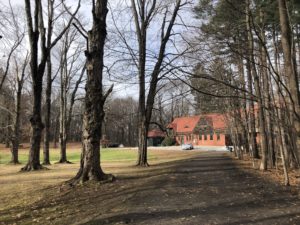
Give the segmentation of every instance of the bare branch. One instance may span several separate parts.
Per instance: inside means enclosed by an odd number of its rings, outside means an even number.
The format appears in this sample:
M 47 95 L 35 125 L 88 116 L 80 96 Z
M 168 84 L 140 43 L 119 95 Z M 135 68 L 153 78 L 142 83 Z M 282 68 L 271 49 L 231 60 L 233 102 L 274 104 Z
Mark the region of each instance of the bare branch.
M 103 96 L 102 101 L 105 102 L 107 98 L 111 93 L 113 90 L 114 85 L 112 84 L 110 87 Z
M 72 15 L 71 13 L 71 18 L 70 18 L 68 23 L 58 36 L 57 36 L 51 44 L 52 45 L 48 46 L 50 49 L 54 47 L 56 44 L 61 38 L 70 26 L 78 11 L 81 5 L 81 0 L 79 0 L 78 3 L 77 7 L 74 13 Z

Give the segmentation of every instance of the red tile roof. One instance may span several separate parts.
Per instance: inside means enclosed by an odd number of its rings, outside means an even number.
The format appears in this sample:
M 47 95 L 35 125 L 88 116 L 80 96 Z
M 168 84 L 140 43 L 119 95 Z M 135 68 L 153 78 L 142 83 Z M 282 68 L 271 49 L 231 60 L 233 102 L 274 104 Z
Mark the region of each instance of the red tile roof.
M 201 115 L 195 116 L 185 117 L 175 118 L 172 123 L 169 124 L 167 128 L 171 128 L 172 129 L 177 133 L 192 133 L 197 125 L 200 119 L 202 118 L 206 118 L 213 122 L 213 129 L 222 129 L 226 128 L 225 117 L 224 115 L 216 113 L 212 113 L 199 116 Z
M 155 130 L 150 130 L 148 133 L 147 137 L 165 137 L 166 136 L 164 132 L 158 129 L 153 129 Z
M 208 117 L 212 119 L 213 123 L 213 128 L 216 129 L 222 129 L 226 128 L 226 124 L 225 117 L 223 114 L 214 113 L 210 113 L 212 114 L 203 115 L 203 117 Z
M 185 117 L 175 118 L 171 124 L 169 124 L 168 128 L 171 128 L 176 131 L 174 132 L 185 133 L 189 133 L 193 131 L 197 124 L 200 118 L 200 116 L 193 116 L 189 117 Z

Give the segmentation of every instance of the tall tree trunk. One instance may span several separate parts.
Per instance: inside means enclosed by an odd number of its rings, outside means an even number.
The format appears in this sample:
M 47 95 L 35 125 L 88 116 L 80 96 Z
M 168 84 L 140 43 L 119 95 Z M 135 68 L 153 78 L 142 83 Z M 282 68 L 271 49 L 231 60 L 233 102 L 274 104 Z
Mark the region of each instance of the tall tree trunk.
M 23 84 L 23 77 L 21 82 L 19 79 L 17 82 L 17 90 L 15 106 L 14 125 L 12 141 L 12 154 L 11 163 L 15 164 L 19 164 L 18 153 L 19 148 L 20 130 L 20 123 L 21 105 L 22 88 Z
M 51 101 L 52 81 L 52 66 L 51 57 L 50 54 L 47 60 L 47 75 L 46 94 L 46 102 L 45 125 L 44 139 L 43 158 L 43 164 L 46 165 L 50 165 L 50 159 L 49 148 L 50 136 L 51 128 L 50 130 L 51 112 Z
M 46 95 L 46 101 L 45 105 L 46 109 L 45 118 L 45 127 L 44 138 L 43 159 L 43 164 L 46 165 L 50 165 L 50 161 L 49 146 L 51 131 L 50 126 L 51 122 L 51 102 L 52 82 L 53 84 L 52 75 L 52 66 L 51 55 L 49 52 L 49 55 L 47 59 L 47 72 Z M 51 44 L 52 35 L 53 31 L 53 26 L 54 6 L 54 1 L 48 0 L 48 23 L 47 42 L 47 46 L 50 46 Z
M 27 53 L 24 63 L 22 67 L 21 75 L 19 77 L 19 70 L 17 69 L 16 74 L 17 88 L 17 90 L 15 102 L 15 110 L 14 121 L 12 143 L 12 154 L 11 163 L 15 164 L 19 164 L 18 154 L 20 138 L 20 129 L 21 103 L 23 84 L 24 84 L 25 72 L 28 61 L 28 55 Z M 17 68 L 19 67 L 16 65 Z
M 246 101 L 247 96 L 245 92 L 242 95 L 243 99 L 241 101 L 241 125 L 243 136 L 244 137 L 243 142 L 244 149 L 246 153 L 249 153 L 249 140 L 250 132 L 249 127 L 247 121 L 248 121 L 247 104 L 247 99 Z M 239 54 L 237 57 L 237 61 L 239 74 L 239 79 L 243 89 L 246 90 L 245 77 L 243 61 L 243 57 L 241 55 L 242 54 L 241 47 L 239 47 L 240 56 Z
M 280 139 L 281 137 L 280 143 L 282 144 L 281 148 L 283 149 L 283 154 L 285 157 L 285 165 L 288 166 L 291 158 L 291 153 L 288 149 L 284 126 L 286 126 L 286 121 L 282 118 L 284 118 L 283 113 L 284 115 L 283 109 L 287 108 L 283 104 L 285 101 L 283 97 L 283 92 L 281 89 L 281 85 L 277 79 L 276 84 L 276 95 L 279 100 L 279 108 L 277 108 L 276 113 L 276 119 L 277 117 L 279 122 L 277 124 L 278 130 L 280 134 Z M 280 61 L 277 44 L 278 42 L 278 36 L 276 33 L 276 29 L 273 25 L 273 32 L 272 39 L 274 51 L 274 58 L 275 70 L 276 74 L 280 75 L 280 71 L 281 71 L 279 63 Z M 275 102 L 275 95 L 272 90 L 272 96 L 274 104 Z
M 285 145 L 286 144 L 282 141 L 286 140 L 284 138 L 284 136 L 281 132 L 281 130 L 279 130 L 279 135 L 280 135 L 279 139 L 280 145 L 279 144 L 280 153 L 282 161 L 282 163 L 284 174 L 284 183 L 287 187 L 288 186 L 290 185 L 288 173 L 287 165 L 286 161 L 287 162 L 285 153 L 284 149 Z
M 148 128 L 146 124 L 146 120 L 142 115 L 142 118 L 140 118 L 138 130 L 138 149 L 139 149 L 137 162 L 136 165 L 139 166 L 149 166 L 147 160 L 147 135 L 149 127 Z
M 76 82 L 74 89 L 71 95 L 70 102 L 70 106 L 68 112 L 67 120 L 66 125 L 66 141 L 68 141 L 68 140 L 70 129 L 72 119 L 73 111 L 73 106 L 74 108 L 76 94 L 78 90 L 80 83 L 81 85 L 82 79 L 86 71 L 86 69 L 87 68 L 83 67 L 79 78 Z
M 162 29 L 161 36 L 161 40 L 158 57 L 151 74 L 150 85 L 146 101 L 145 86 L 146 61 L 147 37 L 147 30 L 152 19 L 153 14 L 156 9 L 156 1 L 152 1 L 150 9 L 147 13 L 147 6 L 144 0 L 138 0 L 136 4 L 136 0 L 131 0 L 131 5 L 135 24 L 139 50 L 139 60 L 138 64 L 139 80 L 139 107 L 138 142 L 139 146 L 137 162 L 137 166 L 148 166 L 147 157 L 147 135 L 149 128 L 156 91 L 157 84 L 159 80 L 158 78 L 160 71 L 165 55 L 166 46 L 170 38 L 171 34 L 179 9 L 183 6 L 181 0 L 177 0 L 173 10 L 171 19 L 167 23 L 166 16 L 164 17 L 161 28 Z
M 145 119 L 146 108 L 145 106 L 146 102 L 145 76 L 146 54 L 147 27 L 145 24 L 145 2 L 140 0 L 140 7 L 139 12 L 140 10 L 141 22 L 138 15 L 136 7 L 136 3 L 132 0 L 131 2 L 136 26 L 139 48 L 139 61 L 138 65 L 139 81 L 139 96 L 138 119 L 138 156 L 136 164 L 138 166 L 148 166 L 147 157 L 147 136 L 145 124 L 146 118 Z M 140 21 L 140 25 L 139 22 Z
M 282 38 L 281 36 L 281 42 L 283 50 L 284 62 L 284 68 L 288 79 L 288 83 L 290 94 L 290 106 L 289 106 L 292 116 L 293 134 L 297 148 L 297 162 L 299 166 L 300 152 L 300 103 L 299 88 L 299 84 L 296 66 L 295 54 L 293 54 L 293 46 L 292 31 L 290 25 L 290 21 L 288 13 L 287 3 L 286 0 L 278 0 L 279 9 L 280 25 Z
M 300 34 L 299 30 L 300 28 L 300 24 L 297 24 L 296 27 L 296 31 L 297 41 L 298 47 L 297 45 L 298 49 L 297 47 L 298 53 L 298 59 L 297 63 L 298 67 L 298 74 L 300 74 Z
M 67 66 L 68 66 L 67 57 L 67 52 L 69 49 L 70 45 L 68 45 L 65 49 L 64 55 L 62 61 L 61 81 L 60 102 L 60 133 L 59 137 L 60 143 L 60 159 L 58 163 L 70 163 L 67 159 L 66 148 L 67 150 L 67 143 L 70 132 L 70 127 L 72 118 L 74 103 L 75 105 L 75 99 L 77 91 L 82 80 L 84 74 L 85 74 L 86 69 L 84 66 L 79 77 L 77 81 L 76 82 L 74 89 L 71 95 L 69 106 L 69 109 L 67 109 L 67 96 L 69 77 L 70 77 Z
M 240 117 L 240 116 L 239 112 L 236 112 L 236 109 L 232 109 L 234 110 L 233 123 L 233 130 L 234 136 L 233 134 L 234 140 L 234 145 L 235 149 L 238 159 L 243 159 L 243 152 L 241 148 L 240 138 L 239 133 L 239 125 L 238 120 L 242 119 Z
M 254 50 L 253 36 L 252 32 L 251 23 L 252 18 L 251 17 L 251 13 L 249 9 L 249 0 L 247 0 L 246 12 L 247 29 L 248 37 L 249 59 L 251 63 L 251 72 L 254 79 L 254 84 L 257 98 L 258 102 L 257 101 L 258 108 L 258 112 L 260 140 L 261 144 L 260 145 L 261 149 L 262 157 L 260 168 L 262 170 L 266 170 L 267 168 L 267 162 L 268 146 L 266 132 L 266 125 L 264 108 L 263 103 L 263 97 L 261 91 L 261 86 L 260 82 L 259 77 L 256 70 L 254 54 L 253 50 Z
M 24 171 L 38 170 L 43 168 L 40 163 L 40 146 L 42 134 L 42 131 L 44 127 L 41 117 L 41 111 L 42 89 L 42 80 L 40 79 L 34 79 L 33 82 L 33 111 L 30 120 L 32 132 L 31 139 L 31 145 L 29 153 L 29 159 L 27 164 L 21 169 Z M 32 73 L 35 74 L 35 72 Z M 38 76 L 37 73 L 36 76 Z
M 59 115 L 61 114 L 57 113 L 57 116 L 56 114 L 54 123 L 55 124 L 53 136 L 53 148 L 57 148 L 58 137 L 59 129 Z
M 263 102 L 263 97 L 261 91 L 261 87 L 258 75 L 255 67 L 253 54 L 252 57 L 251 61 L 253 61 L 252 66 L 252 72 L 254 76 L 254 81 L 256 94 L 258 99 L 258 104 L 257 102 L 258 108 L 259 130 L 260 138 L 260 145 L 262 157 L 260 168 L 261 170 L 265 170 L 267 169 L 268 155 L 268 145 L 267 138 L 265 112 Z
M 288 159 L 289 153 L 287 149 L 285 134 L 283 126 L 284 122 L 282 118 L 282 114 L 281 109 L 284 108 L 282 104 L 280 93 L 280 88 L 279 83 L 277 89 L 279 93 L 279 102 L 280 104 L 278 108 L 275 101 L 275 95 L 273 89 L 271 92 L 271 98 L 275 105 L 274 119 L 277 125 L 278 137 L 277 136 L 278 143 L 278 147 L 281 158 L 282 166 L 283 166 L 284 176 L 285 181 L 284 182 L 286 186 L 289 186 L 288 165 L 289 160 Z M 276 72 L 278 73 L 277 65 L 276 66 Z M 275 58 L 275 64 L 277 64 L 277 58 L 276 60 Z
M 104 96 L 102 82 L 104 46 L 107 32 L 106 31 L 106 16 L 108 11 L 107 6 L 107 0 L 96 0 L 95 6 L 93 2 L 93 27 L 88 33 L 88 48 L 86 51 L 87 62 L 86 60 L 87 76 L 85 104 L 85 111 L 83 117 L 83 126 L 82 149 L 80 165 L 80 168 L 77 174 L 72 180 L 72 182 L 84 182 L 90 180 L 102 181 L 105 180 L 113 180 L 113 176 L 104 173 L 100 165 L 100 144 L 102 123 L 104 118 L 104 104 L 108 95 L 112 90 L 112 86 Z
M 61 70 L 61 80 L 60 99 L 60 129 L 59 133 L 60 151 L 60 159 L 58 163 L 70 163 L 67 161 L 66 148 L 66 129 L 67 117 L 66 119 L 67 109 L 67 51 L 68 50 L 64 49 Z
M 42 133 L 44 126 L 42 122 L 41 115 L 42 88 L 42 84 L 45 67 L 47 50 L 45 48 L 45 39 L 42 40 L 42 59 L 40 64 L 38 64 L 38 46 L 40 33 L 41 23 L 41 2 L 37 0 L 35 1 L 34 14 L 34 25 L 33 27 L 32 19 L 30 2 L 29 0 L 25 0 L 25 8 L 27 20 L 28 31 L 30 46 L 30 65 L 32 81 L 33 99 L 33 104 L 32 115 L 30 119 L 31 127 L 31 145 L 29 153 L 29 158 L 27 164 L 21 169 L 24 171 L 38 170 L 43 168 L 40 163 L 40 145 Z M 44 30 L 41 32 L 45 32 Z
M 262 104 L 263 110 L 262 108 L 265 118 L 265 135 L 267 151 L 268 156 L 267 156 L 270 167 L 273 168 L 275 165 L 275 160 L 274 140 L 273 127 L 271 121 L 271 114 L 270 105 L 271 107 L 270 98 L 270 78 L 267 67 L 268 68 L 266 51 L 265 46 L 266 46 L 265 27 L 265 13 L 263 8 L 261 7 L 259 11 L 260 22 L 261 26 L 260 31 L 261 29 L 260 36 L 260 44 L 259 42 L 260 48 L 260 73 L 262 84 L 261 93 L 262 91 Z
M 259 155 L 257 143 L 256 134 L 256 122 L 254 105 L 253 82 L 253 76 L 251 66 L 251 57 L 250 55 L 254 53 L 250 51 L 252 50 L 248 46 L 247 51 L 246 65 L 247 75 L 248 89 L 250 93 L 250 99 L 251 99 L 249 103 L 249 116 L 250 138 L 250 142 L 252 157 L 255 159 L 259 159 Z M 246 21 L 247 39 L 248 45 L 249 45 L 250 19 L 249 1 L 247 0 L 246 11 Z
M 51 41 L 47 42 L 46 34 L 46 30 L 44 24 L 44 20 L 42 2 L 41 0 L 29 1 L 31 0 L 25 0 L 25 8 L 27 24 L 27 31 L 29 39 L 30 51 L 30 64 L 32 81 L 33 97 L 33 106 L 32 115 L 30 119 L 32 131 L 31 140 L 31 145 L 30 149 L 28 162 L 25 167 L 22 168 L 23 171 L 27 171 L 36 170 L 43 168 L 40 163 L 40 144 L 42 135 L 42 131 L 44 128 L 44 124 L 42 123 L 41 114 L 42 88 L 43 77 L 48 56 L 49 56 L 51 49 L 58 41 L 70 25 L 80 6 L 80 1 L 75 13 L 73 14 L 67 25 L 60 34 L 58 34 L 54 41 L 50 43 Z M 34 2 L 34 7 L 31 7 L 31 2 Z M 32 9 L 34 9 L 34 14 L 32 17 Z M 48 30 L 48 34 L 51 34 L 50 30 Z M 51 20 L 50 16 L 47 20 Z M 40 49 L 38 46 L 40 43 Z M 52 7 L 48 5 L 50 8 Z

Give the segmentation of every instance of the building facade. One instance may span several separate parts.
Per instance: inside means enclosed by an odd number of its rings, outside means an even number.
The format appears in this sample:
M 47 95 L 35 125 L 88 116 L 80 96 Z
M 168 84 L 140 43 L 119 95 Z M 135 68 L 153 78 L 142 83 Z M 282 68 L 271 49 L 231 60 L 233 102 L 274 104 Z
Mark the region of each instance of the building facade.
M 172 123 L 169 124 L 167 128 L 169 135 L 174 137 L 177 144 L 181 145 L 182 144 L 192 144 L 195 146 L 223 146 L 230 145 L 230 140 L 229 135 L 226 134 L 227 127 L 225 118 L 223 114 L 212 113 L 214 114 L 209 114 L 201 115 L 186 117 L 175 118 Z
M 156 129 L 149 131 L 147 137 L 147 145 L 150 146 L 160 146 L 162 143 L 166 135 L 163 131 Z

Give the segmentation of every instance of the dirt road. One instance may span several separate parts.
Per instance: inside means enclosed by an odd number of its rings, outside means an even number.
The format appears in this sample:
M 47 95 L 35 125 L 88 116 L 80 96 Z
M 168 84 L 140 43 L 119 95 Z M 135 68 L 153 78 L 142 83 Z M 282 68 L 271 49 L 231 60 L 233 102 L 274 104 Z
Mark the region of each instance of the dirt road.
M 250 171 L 241 170 L 236 162 L 229 157 L 228 153 L 218 152 L 212 152 L 198 154 L 192 158 L 152 166 L 141 170 L 133 167 L 129 170 L 125 168 L 118 173 L 116 182 L 98 186 L 92 185 L 78 187 L 74 190 L 63 190 L 57 191 L 57 187 L 47 190 L 46 197 L 33 207 L 29 208 L 15 208 L 14 214 L 22 213 L 14 219 L 6 222 L 14 222 L 24 224 L 38 223 L 43 224 L 136 224 L 154 225 L 163 224 L 169 225 L 176 224 L 275 224 L 300 224 L 300 200 L 298 196 L 292 194 L 290 190 L 280 185 L 256 176 Z
M 142 178 L 150 181 L 147 185 L 139 187 L 135 187 L 135 192 L 132 198 L 126 200 L 126 207 L 116 212 L 94 218 L 87 224 L 181 224 L 300 224 L 300 203 L 299 198 L 292 195 L 282 186 L 263 180 L 249 173 L 241 171 L 235 164 L 230 157 L 218 152 L 214 152 L 188 160 L 185 160 L 172 164 L 167 165 L 172 173 L 164 173 L 157 172 L 150 176 Z

